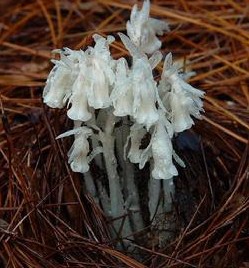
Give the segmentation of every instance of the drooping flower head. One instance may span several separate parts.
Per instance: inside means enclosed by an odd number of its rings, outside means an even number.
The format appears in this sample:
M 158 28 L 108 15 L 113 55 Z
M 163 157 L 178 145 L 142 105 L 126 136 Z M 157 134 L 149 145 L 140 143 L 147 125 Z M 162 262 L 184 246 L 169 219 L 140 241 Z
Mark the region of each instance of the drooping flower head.
M 189 128 L 195 123 L 191 117 L 192 116 L 199 119 L 201 118 L 200 112 L 203 111 L 203 103 L 201 99 L 204 97 L 204 92 L 191 86 L 184 80 L 184 76 L 178 72 L 178 66 L 173 64 L 171 52 L 165 58 L 162 76 L 160 83 L 160 91 L 165 93 L 163 100 L 165 106 L 169 108 L 171 115 L 170 120 L 173 126 L 174 132 L 181 132 Z
M 84 122 L 89 120 L 92 116 L 88 109 L 88 100 L 87 93 L 89 89 L 89 83 L 88 83 L 86 58 L 87 56 L 85 52 L 81 51 L 81 52 L 78 59 L 78 67 L 79 71 L 77 76 L 72 86 L 72 92 L 69 100 L 69 104 L 72 104 L 70 108 L 67 112 L 67 114 L 70 119 Z
M 144 125 L 148 129 L 157 122 L 158 118 L 158 112 L 156 106 L 156 93 L 157 89 L 155 80 L 154 80 L 151 67 L 147 59 L 141 58 L 143 59 L 138 59 L 134 62 L 132 70 L 132 82 L 134 94 L 133 112 L 133 116 L 137 123 Z
M 86 76 L 88 87 L 89 87 L 87 92 L 88 98 L 88 105 L 96 109 L 105 108 L 109 107 L 111 103 L 110 98 L 110 88 L 113 84 L 115 80 L 115 75 L 113 70 L 114 66 L 114 61 L 111 56 L 109 49 L 109 45 L 114 41 L 114 36 L 108 36 L 107 39 L 99 35 L 95 34 L 93 37 L 95 42 L 94 48 L 90 47 L 86 50 L 87 56 L 86 60 L 87 68 L 86 72 L 87 76 Z
M 66 132 L 58 136 L 57 139 L 67 137 L 74 134 L 75 138 L 74 142 L 68 153 L 68 158 L 69 156 L 68 162 L 70 165 L 72 170 L 75 172 L 86 173 L 89 169 L 89 165 L 87 155 L 88 157 L 89 150 L 89 146 L 88 137 L 92 134 L 92 130 L 87 127 L 80 127 Z
M 109 95 L 110 88 L 114 82 L 115 76 L 113 69 L 114 65 L 114 61 L 111 56 L 109 49 L 109 44 L 115 40 L 112 36 L 108 36 L 107 39 L 96 34 L 93 38 L 95 42 L 95 47 L 89 47 L 85 52 L 81 50 L 78 54 L 78 73 L 73 85 L 72 86 L 72 93 L 69 102 L 71 106 L 67 113 L 69 117 L 74 120 L 88 121 L 92 116 L 88 109 L 88 105 L 96 109 L 109 107 L 111 103 Z
M 65 105 L 71 93 L 71 89 L 78 72 L 77 63 L 78 65 L 78 52 L 66 48 L 59 50 L 55 50 L 52 52 L 60 54 L 60 60 L 51 60 L 55 65 L 51 71 L 47 79 L 45 87 L 43 93 L 43 97 L 44 103 L 46 103 L 49 107 L 54 108 L 63 108 Z
M 123 116 L 132 115 L 133 113 L 133 90 L 131 82 L 130 70 L 128 66 L 127 61 L 123 58 L 121 58 L 117 60 L 116 69 L 116 76 L 114 86 L 110 97 L 113 103 L 114 110 L 113 112 L 115 116 Z
M 156 90 L 157 92 L 156 82 L 154 79 L 152 71 L 152 66 L 154 67 L 155 63 L 157 63 L 159 58 L 161 54 L 156 53 L 151 62 L 145 54 L 140 52 L 128 37 L 123 34 L 119 33 L 119 35 L 123 43 L 132 56 L 132 66 L 129 73 L 130 78 L 127 82 L 127 87 L 131 87 L 133 92 L 132 115 L 136 122 L 137 123 L 143 125 L 148 129 L 158 120 L 158 114 L 156 106 Z
M 173 163 L 173 148 L 171 140 L 172 130 L 171 131 L 171 126 L 161 111 L 160 118 L 157 123 L 155 128 L 155 132 L 152 138 L 151 146 L 152 148 L 152 155 L 154 163 L 154 167 L 152 171 L 152 177 L 156 179 L 170 179 L 174 176 L 178 175 L 178 171 Z

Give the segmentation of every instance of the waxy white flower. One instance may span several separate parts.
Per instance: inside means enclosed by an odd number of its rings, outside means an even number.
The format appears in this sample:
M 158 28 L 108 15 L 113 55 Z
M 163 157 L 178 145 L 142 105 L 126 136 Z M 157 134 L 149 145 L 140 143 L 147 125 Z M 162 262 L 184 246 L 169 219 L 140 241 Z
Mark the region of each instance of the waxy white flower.
M 154 135 L 153 135 L 151 144 L 152 148 L 152 155 L 154 162 L 154 167 L 152 171 L 152 174 L 153 178 L 158 179 L 170 179 L 174 176 L 178 175 L 178 172 L 172 161 L 173 149 L 169 131 L 167 131 L 167 125 L 166 127 L 163 121 L 165 120 L 159 120 L 156 126 Z
M 66 48 L 62 50 L 54 50 L 54 52 L 60 54 L 60 60 L 51 60 L 55 65 L 51 71 L 47 79 L 43 94 L 44 103 L 46 103 L 49 107 L 54 108 L 62 108 L 64 107 L 69 96 L 71 92 L 71 88 L 75 78 L 77 74 L 77 59 L 76 54 L 78 53 Z
M 150 0 L 145 0 L 143 4 L 142 8 L 139 12 L 137 5 L 134 5 L 131 12 L 130 21 L 128 21 L 126 26 L 128 35 L 134 44 L 142 51 L 147 54 L 151 54 L 157 50 L 161 48 L 161 41 L 155 35 L 162 35 L 164 31 L 168 31 L 169 29 L 168 24 L 163 21 L 155 19 L 149 17 L 150 7 Z
M 156 107 L 156 103 L 157 91 L 156 82 L 154 79 L 152 71 L 152 66 L 154 67 L 160 58 L 160 54 L 156 53 L 150 61 L 146 55 L 142 53 L 137 52 L 137 49 L 129 38 L 123 34 L 119 33 L 120 38 L 127 49 L 131 54 L 133 59 L 133 63 L 131 69 L 129 73 L 130 77 L 130 81 L 127 80 L 127 87 L 132 89 L 133 94 L 132 115 L 137 123 L 143 125 L 148 129 L 158 120 L 158 113 Z
M 92 130 L 87 127 L 80 127 L 66 132 L 58 136 L 57 139 L 67 137 L 71 135 L 75 135 L 75 139 L 73 144 L 68 153 L 68 158 L 69 156 L 68 163 L 70 164 L 71 168 L 74 172 L 78 172 L 83 173 L 87 172 L 89 169 L 88 156 L 87 158 L 89 151 L 89 146 L 88 137 L 92 134 Z
M 109 107 L 111 103 L 109 93 L 110 95 L 110 88 L 114 83 L 115 79 L 115 75 L 113 71 L 114 65 L 115 63 L 110 54 L 109 47 L 110 43 L 114 42 L 114 37 L 108 35 L 107 39 L 97 34 L 93 36 L 96 44 L 95 44 L 94 48 L 89 47 L 86 52 L 88 55 L 86 61 L 87 66 L 86 75 L 86 82 L 89 86 L 87 93 L 89 106 L 90 106 L 96 109 L 105 108 Z
M 203 111 L 203 103 L 201 99 L 204 97 L 204 92 L 193 87 L 183 80 L 183 76 L 179 73 L 177 67 L 172 62 L 172 56 L 170 52 L 166 57 L 164 65 L 162 76 L 159 87 L 161 92 L 165 91 L 165 95 L 163 99 L 163 102 L 166 107 L 169 107 L 171 113 L 170 118 L 173 128 L 175 132 L 181 132 L 189 128 L 195 123 L 191 117 L 192 116 L 199 119 L 201 118 L 200 112 Z
M 158 118 L 158 112 L 156 106 L 156 93 L 157 89 L 155 80 L 154 80 L 151 67 L 147 59 L 141 58 L 143 59 L 138 59 L 133 63 L 132 72 L 132 82 L 134 95 L 133 112 L 133 116 L 137 123 L 144 125 L 148 129 L 157 122 Z
M 89 83 L 87 83 L 87 74 L 86 57 L 83 51 L 82 51 L 80 56 L 78 65 L 79 71 L 78 75 L 72 87 L 72 92 L 71 96 L 69 100 L 69 103 L 71 103 L 71 107 L 67 112 L 68 117 L 73 120 L 86 121 L 90 120 L 92 116 L 92 115 L 88 110 L 88 104 L 87 93 L 89 89 Z
M 120 58 L 117 62 L 116 69 L 116 77 L 113 90 L 110 97 L 113 103 L 114 110 L 113 112 L 115 116 L 123 116 L 132 115 L 133 113 L 133 88 L 132 88 L 130 72 L 128 65 L 125 59 L 124 58 Z

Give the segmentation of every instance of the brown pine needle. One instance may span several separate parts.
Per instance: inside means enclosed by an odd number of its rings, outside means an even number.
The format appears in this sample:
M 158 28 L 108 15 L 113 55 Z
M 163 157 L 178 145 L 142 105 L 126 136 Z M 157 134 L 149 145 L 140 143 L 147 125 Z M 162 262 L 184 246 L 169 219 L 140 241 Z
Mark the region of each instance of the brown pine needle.
M 84 177 L 70 171 L 66 154 L 71 142 L 55 140 L 55 136 L 72 128 L 63 110 L 49 109 L 42 102 L 42 93 L 46 78 L 52 66 L 50 62 L 52 49 L 66 47 L 83 50 L 93 43 L 92 34 L 98 33 L 104 36 L 118 32 L 125 32 L 125 25 L 134 1 L 112 0 L 75 0 L 71 1 L 57 0 L 15 1 L 0 1 L 0 110 L 1 114 L 0 135 L 0 267 L 95 267 L 102 268 L 126 267 L 149 268 L 178 267 L 247 267 L 249 242 L 249 146 L 248 142 L 249 136 L 249 12 L 247 0 L 206 1 L 202 0 L 152 0 L 151 16 L 167 21 L 172 31 L 161 36 L 163 56 L 172 51 L 173 59 L 183 58 L 187 68 L 197 73 L 190 80 L 190 84 L 205 91 L 203 121 L 196 120 L 194 129 L 175 138 L 176 149 L 188 167 L 179 170 L 179 176 L 175 178 L 176 194 L 174 200 L 176 229 L 174 234 L 175 238 L 163 248 L 159 248 L 158 233 L 165 231 L 152 225 L 145 211 L 146 228 L 134 234 L 135 241 L 131 241 L 132 248 L 127 251 L 121 246 L 128 241 L 121 237 L 116 242 L 111 239 L 112 222 L 85 189 Z M 116 34 L 116 41 L 110 45 L 115 58 L 129 55 Z M 139 189 L 141 197 L 147 197 L 148 188 L 144 170 L 138 175 L 144 186 Z M 98 180 L 105 180 L 103 172 L 92 165 Z M 147 211 L 146 198 L 140 201 Z M 161 72 L 161 65 L 155 72 Z M 119 243 L 120 250 L 114 248 Z M 137 1 L 140 8 L 142 1 Z

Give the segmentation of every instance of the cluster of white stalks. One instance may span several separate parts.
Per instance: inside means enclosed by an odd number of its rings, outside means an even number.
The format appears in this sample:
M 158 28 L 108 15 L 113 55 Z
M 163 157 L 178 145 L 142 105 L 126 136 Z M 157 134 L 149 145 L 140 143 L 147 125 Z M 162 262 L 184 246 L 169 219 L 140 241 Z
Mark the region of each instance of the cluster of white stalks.
M 44 102 L 52 108 L 60 108 L 67 107 L 67 116 L 74 121 L 74 128 L 56 137 L 63 138 L 74 134 L 74 142 L 68 153 L 68 161 L 73 171 L 84 173 L 86 188 L 100 205 L 108 217 L 114 218 L 114 229 L 124 237 L 143 229 L 144 223 L 141 214 L 140 203 L 136 180 L 136 175 L 134 171 L 135 164 L 142 170 L 148 161 L 152 173 L 148 182 L 148 206 L 151 220 L 158 209 L 161 193 L 163 193 L 163 200 L 161 204 L 163 211 L 168 212 L 172 209 L 172 197 L 174 193 L 173 177 L 179 175 L 174 162 L 184 167 L 184 163 L 176 154 L 172 145 L 172 139 L 178 133 L 190 128 L 194 123 L 192 117 L 200 118 L 203 105 L 202 100 L 204 93 L 188 84 L 187 79 L 194 73 L 183 73 L 181 65 L 173 63 L 171 52 L 165 57 L 160 80 L 153 78 L 153 71 L 162 60 L 163 56 L 160 51 L 161 43 L 157 36 L 169 30 L 168 23 L 149 17 L 150 5 L 149 0 L 145 0 L 140 11 L 136 4 L 132 10 L 130 18 L 126 25 L 127 35 L 122 33 L 118 34 L 123 44 L 131 56 L 131 65 L 125 58 L 113 59 L 109 49 L 111 44 L 115 39 L 111 35 L 105 38 L 97 34 L 93 35 L 95 45 L 84 50 L 73 50 L 66 48 L 53 51 L 60 54 L 60 60 L 53 60 L 54 67 L 49 74 L 43 94 Z M 89 166 L 92 160 L 108 176 L 108 185 L 95 177 Z M 142 146 L 143 139 L 149 139 L 146 146 Z

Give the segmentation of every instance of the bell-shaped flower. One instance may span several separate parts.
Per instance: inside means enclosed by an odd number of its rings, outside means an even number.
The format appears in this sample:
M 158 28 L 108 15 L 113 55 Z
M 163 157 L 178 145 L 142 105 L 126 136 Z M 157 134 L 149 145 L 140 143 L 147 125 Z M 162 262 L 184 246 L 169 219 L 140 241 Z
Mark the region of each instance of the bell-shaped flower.
M 87 127 L 80 127 L 66 132 L 58 136 L 57 139 L 66 137 L 72 135 L 76 136 L 73 144 L 68 153 L 68 158 L 69 156 L 68 162 L 70 165 L 72 170 L 75 172 L 86 173 L 89 169 L 89 158 L 88 160 L 89 146 L 88 137 L 92 134 L 92 130 Z
M 132 115 L 133 113 L 133 91 L 131 82 L 130 71 L 128 67 L 128 65 L 125 59 L 124 58 L 120 58 L 117 62 L 116 69 L 116 77 L 113 89 L 110 97 L 112 101 L 114 109 L 113 114 L 116 116 L 123 116 Z
M 94 48 L 88 48 L 86 52 L 88 54 L 87 61 L 87 77 L 86 75 L 87 82 L 86 82 L 89 86 L 87 93 L 89 106 L 90 106 L 96 109 L 105 108 L 109 107 L 111 103 L 110 98 L 110 89 L 113 84 L 115 79 L 115 75 L 113 70 L 115 62 L 110 55 L 109 46 L 114 40 L 114 37 L 108 35 L 107 39 L 98 35 L 94 35 L 95 44 Z
M 133 61 L 131 69 L 129 73 L 130 80 L 130 84 L 126 83 L 128 88 L 132 88 L 133 94 L 132 114 L 137 124 L 145 125 L 148 130 L 158 119 L 158 114 L 156 106 L 157 96 L 157 89 L 156 82 L 153 77 L 152 68 L 160 61 L 161 57 L 161 53 L 156 53 L 149 59 L 145 54 L 140 52 L 126 35 L 119 33 L 119 35 L 123 43 L 132 56 Z
M 79 72 L 77 77 L 72 87 L 72 92 L 71 96 L 69 100 L 69 105 L 71 102 L 71 106 L 70 108 L 67 112 L 68 117 L 73 120 L 86 121 L 88 121 L 92 116 L 92 115 L 88 110 L 88 105 L 87 92 L 89 88 L 89 86 L 87 78 L 87 72 L 85 56 L 83 50 L 82 53 L 79 59 L 78 67 L 80 71 Z
M 194 106 L 195 104 L 192 98 L 187 96 L 185 92 L 177 92 L 179 93 L 170 92 L 169 95 L 169 101 L 171 108 L 171 119 L 174 129 L 175 132 L 181 132 L 187 129 L 191 128 L 191 127 L 194 123 L 194 122 L 190 115 L 191 115 L 191 110 Z M 197 109 L 196 114 L 199 114 L 199 111 Z
M 71 93 L 71 88 L 77 75 L 78 70 L 77 67 L 77 61 L 78 51 L 73 51 L 67 48 L 60 50 L 53 51 L 60 54 L 60 60 L 52 60 L 55 65 L 51 71 L 47 79 L 43 94 L 44 103 L 46 103 L 49 107 L 54 108 L 63 108 L 65 105 L 68 98 Z
M 133 106 L 133 116 L 137 123 L 144 125 L 148 129 L 157 122 L 158 118 L 158 111 L 156 107 L 156 93 L 157 89 L 155 80 L 154 80 L 151 67 L 148 59 L 142 58 L 134 61 L 132 69 L 132 82 L 134 99 Z
M 204 97 L 204 92 L 195 88 L 190 85 L 184 80 L 184 76 L 178 72 L 177 66 L 172 63 L 172 57 L 171 53 L 167 55 L 164 65 L 162 76 L 159 87 L 161 92 L 165 92 L 163 99 L 164 106 L 170 109 L 170 120 L 172 124 L 173 128 L 175 132 L 181 132 L 189 128 L 195 123 L 191 117 L 192 116 L 199 119 L 201 118 L 200 112 L 203 111 L 203 103 L 201 99 Z
M 168 24 L 163 21 L 155 19 L 149 17 L 150 7 L 150 0 L 145 0 L 141 10 L 138 10 L 137 5 L 134 5 L 131 12 L 130 21 L 127 22 L 126 26 L 128 35 L 134 44 L 142 51 L 147 54 L 151 54 L 157 50 L 161 48 L 161 41 L 155 35 L 162 35 L 164 31 L 168 31 L 169 29 Z
M 152 137 L 151 148 L 152 146 L 152 155 L 154 162 L 154 167 L 152 171 L 152 174 L 153 178 L 158 179 L 170 179 L 174 176 L 178 175 L 178 173 L 176 168 L 173 163 L 173 149 L 170 135 L 169 131 L 169 127 L 165 126 L 165 123 L 161 116 L 155 128 L 155 131 Z

